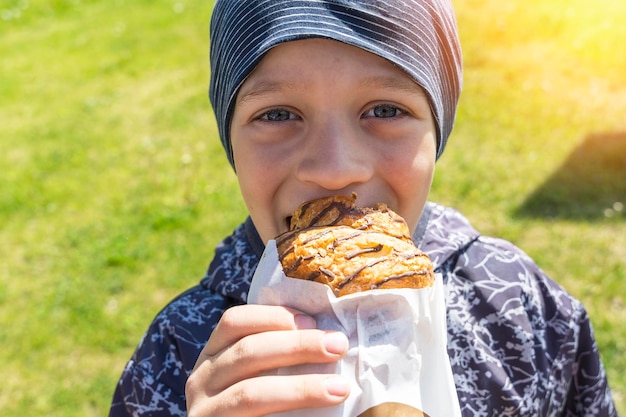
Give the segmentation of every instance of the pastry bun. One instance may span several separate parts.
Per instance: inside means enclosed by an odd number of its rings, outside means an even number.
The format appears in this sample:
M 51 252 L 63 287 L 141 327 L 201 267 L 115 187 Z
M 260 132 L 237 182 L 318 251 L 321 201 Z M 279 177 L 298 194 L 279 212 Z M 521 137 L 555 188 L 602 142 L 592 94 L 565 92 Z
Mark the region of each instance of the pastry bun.
M 359 417 L 430 417 L 422 411 L 408 405 L 402 403 L 390 402 L 383 403 L 369 409 L 358 416 Z
M 382 203 L 372 208 L 356 208 L 356 193 L 351 196 L 333 196 L 305 202 L 294 212 L 290 222 L 290 230 L 276 238 L 279 259 L 287 277 L 310 280 L 326 284 L 339 296 L 372 289 L 397 288 L 421 288 L 432 286 L 434 282 L 433 266 L 428 256 L 414 245 L 405 220 Z

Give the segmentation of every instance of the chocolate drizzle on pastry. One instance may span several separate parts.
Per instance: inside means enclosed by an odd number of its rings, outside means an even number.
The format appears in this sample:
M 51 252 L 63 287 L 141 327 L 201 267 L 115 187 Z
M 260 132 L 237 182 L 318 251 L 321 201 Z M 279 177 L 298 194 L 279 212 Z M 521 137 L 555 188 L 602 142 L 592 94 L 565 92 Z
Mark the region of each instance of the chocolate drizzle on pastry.
M 280 261 L 288 277 L 317 281 L 329 285 L 337 296 L 373 289 L 386 288 L 420 288 L 434 285 L 433 266 L 429 258 L 413 244 L 407 224 L 401 217 L 382 204 L 369 208 L 356 208 L 356 195 L 328 197 L 303 203 L 292 215 L 290 230 L 276 238 Z

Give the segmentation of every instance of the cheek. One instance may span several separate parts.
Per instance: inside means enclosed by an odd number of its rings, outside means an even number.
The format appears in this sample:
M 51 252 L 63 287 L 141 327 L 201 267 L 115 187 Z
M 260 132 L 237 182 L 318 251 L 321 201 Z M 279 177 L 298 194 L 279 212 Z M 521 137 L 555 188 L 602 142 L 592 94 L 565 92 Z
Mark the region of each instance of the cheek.
M 430 183 L 434 169 L 436 154 L 434 143 L 427 139 L 422 140 L 416 139 L 405 141 L 405 145 L 381 150 L 381 170 L 385 172 L 388 180 L 396 183 L 409 185 L 423 182 Z
M 434 171 L 434 161 L 421 157 L 405 161 L 405 163 L 394 163 L 391 173 L 390 171 L 387 177 L 390 184 L 397 194 L 402 206 L 406 206 L 410 210 L 416 209 L 426 198 L 430 190 Z
M 249 213 L 262 237 L 266 239 L 275 236 L 277 231 L 275 215 L 276 211 L 276 197 L 285 179 L 289 174 L 289 168 L 284 159 L 277 156 L 273 150 L 260 146 L 245 146 L 240 143 L 233 142 L 233 148 L 235 167 L 241 193 Z
M 416 226 L 429 193 L 434 173 L 436 147 L 428 141 L 421 142 L 415 139 L 412 146 L 405 146 L 400 150 L 386 155 L 385 160 L 381 166 L 381 170 L 388 185 L 393 191 L 398 201 L 398 211 L 405 219 L 412 229 Z
M 262 176 L 258 174 L 263 171 L 263 163 L 264 159 L 259 155 L 255 155 L 254 150 L 242 145 L 240 141 L 233 141 L 233 152 L 234 164 L 238 182 L 245 202 L 250 212 L 256 211 L 259 205 L 262 204 L 263 197 L 269 176 Z
M 267 152 L 263 149 L 238 149 L 234 147 L 234 154 L 235 168 L 238 179 L 241 186 L 246 192 L 256 194 L 266 194 L 270 193 L 269 189 L 275 188 L 283 179 L 288 171 L 288 167 L 285 158 L 280 158 L 280 153 Z

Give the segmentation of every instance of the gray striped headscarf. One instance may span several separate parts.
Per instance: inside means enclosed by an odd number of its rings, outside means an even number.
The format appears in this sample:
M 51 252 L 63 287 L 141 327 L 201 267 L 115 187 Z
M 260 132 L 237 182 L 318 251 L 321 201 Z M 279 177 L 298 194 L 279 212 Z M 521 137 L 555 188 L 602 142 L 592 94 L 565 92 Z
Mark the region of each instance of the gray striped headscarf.
M 358 47 L 387 59 L 405 71 L 424 88 L 429 97 L 432 111 L 437 125 L 437 159 L 442 153 L 453 125 L 462 83 L 462 71 L 461 54 L 454 13 L 450 0 L 254 0 L 216 0 L 211 22 L 211 77 L 209 94 L 217 121 L 220 137 L 230 162 L 234 166 L 230 135 L 230 125 L 238 89 L 269 49 L 283 42 L 315 37 L 337 40 Z

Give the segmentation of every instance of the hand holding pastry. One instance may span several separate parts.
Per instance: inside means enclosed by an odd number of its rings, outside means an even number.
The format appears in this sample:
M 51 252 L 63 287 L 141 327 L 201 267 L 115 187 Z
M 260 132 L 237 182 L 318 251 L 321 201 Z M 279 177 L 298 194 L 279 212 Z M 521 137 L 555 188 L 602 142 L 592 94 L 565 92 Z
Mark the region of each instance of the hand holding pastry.
M 350 385 L 338 375 L 302 375 L 282 376 L 270 375 L 271 371 L 278 368 L 307 363 L 332 363 L 342 358 L 348 347 L 347 338 L 341 333 L 318 330 L 313 318 L 283 307 L 254 305 L 245 305 L 232 308 L 226 311 L 200 355 L 186 385 L 188 416 L 218 416 L 222 417 L 239 416 L 254 417 L 295 409 L 336 405 L 346 400 Z

